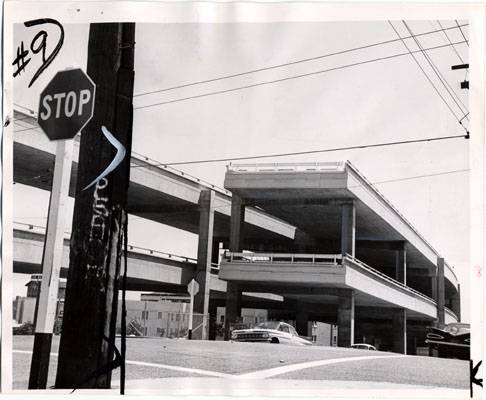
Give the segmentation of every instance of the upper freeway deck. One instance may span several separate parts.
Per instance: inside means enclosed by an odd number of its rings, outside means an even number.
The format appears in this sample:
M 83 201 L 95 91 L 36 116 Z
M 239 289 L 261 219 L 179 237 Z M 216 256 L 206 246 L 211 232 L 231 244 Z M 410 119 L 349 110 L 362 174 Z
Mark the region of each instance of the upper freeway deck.
M 214 236 L 222 241 L 228 236 L 231 205 L 231 192 L 175 169 L 161 164 L 154 160 L 132 152 L 130 173 L 131 179 L 128 195 L 128 212 L 135 215 L 194 233 L 198 233 L 199 223 L 198 201 L 202 190 L 212 190 L 216 193 L 215 208 Z M 54 163 L 55 143 L 48 140 L 45 134 L 39 131 L 36 119 L 16 111 L 15 115 L 25 126 L 16 123 L 14 134 L 14 181 L 20 183 L 46 190 L 50 190 L 52 186 L 52 174 Z M 256 208 L 250 208 L 245 218 L 247 239 L 272 239 L 285 241 L 294 238 L 295 227 Z M 79 135 L 75 142 L 69 195 L 74 196 L 76 185 L 78 155 L 79 151 Z
M 398 210 L 348 161 L 336 162 L 288 164 L 237 164 L 228 166 L 225 181 L 225 188 L 245 199 L 247 203 L 260 206 L 271 214 L 282 218 L 316 237 L 327 239 L 339 237 L 340 221 L 339 210 L 333 206 L 333 201 L 353 200 L 356 208 L 356 241 L 403 241 L 407 243 L 407 263 L 414 268 L 431 270 L 436 267 L 439 254 Z M 445 268 L 445 278 L 457 289 L 458 281 L 453 269 L 446 263 Z

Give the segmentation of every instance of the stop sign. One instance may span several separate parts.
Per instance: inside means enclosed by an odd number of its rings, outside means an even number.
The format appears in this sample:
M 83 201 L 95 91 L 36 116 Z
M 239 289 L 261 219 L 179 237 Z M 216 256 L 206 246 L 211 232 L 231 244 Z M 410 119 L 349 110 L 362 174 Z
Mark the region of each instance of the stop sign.
M 80 69 L 72 69 L 57 72 L 50 82 L 41 93 L 40 97 L 38 113 L 38 123 L 50 140 L 72 139 L 88 122 L 92 118 L 94 106 L 95 89 L 95 85 L 89 77 Z

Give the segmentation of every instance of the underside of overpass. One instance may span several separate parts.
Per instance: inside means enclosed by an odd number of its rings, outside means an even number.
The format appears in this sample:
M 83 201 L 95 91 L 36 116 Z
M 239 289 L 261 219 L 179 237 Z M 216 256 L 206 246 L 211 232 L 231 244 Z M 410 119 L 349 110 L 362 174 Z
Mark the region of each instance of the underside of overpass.
M 239 313 L 239 294 L 242 290 L 269 291 L 297 302 L 296 322 L 301 334 L 307 335 L 307 320 L 318 317 L 333 321 L 339 326 L 338 345 L 347 347 L 355 341 L 355 334 L 361 330 L 356 325 L 357 320 L 366 325 L 369 320 L 391 320 L 391 329 L 380 332 L 391 342 L 393 351 L 406 353 L 407 341 L 407 320 L 412 324 L 444 324 L 459 319 L 446 305 L 458 312 L 458 282 L 453 271 L 416 230 L 351 164 L 345 163 L 273 164 L 250 164 L 228 166 L 224 186 L 233 192 L 229 250 L 221 266 L 220 278 L 228 281 L 226 329 L 230 330 Z M 296 227 L 295 240 L 285 254 L 271 245 L 261 247 L 257 250 L 245 248 L 243 220 L 247 206 L 256 206 Z

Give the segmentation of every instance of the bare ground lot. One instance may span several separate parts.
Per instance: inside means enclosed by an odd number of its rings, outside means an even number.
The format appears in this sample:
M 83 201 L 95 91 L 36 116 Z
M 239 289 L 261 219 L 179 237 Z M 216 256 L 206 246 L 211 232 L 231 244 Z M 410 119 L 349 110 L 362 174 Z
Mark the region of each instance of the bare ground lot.
M 277 344 L 189 341 L 181 339 L 151 338 L 127 338 L 127 380 L 196 377 L 241 378 L 245 375 L 266 379 L 385 382 L 396 384 L 423 385 L 430 387 L 465 389 L 469 388 L 469 364 L 465 361 L 414 356 L 400 357 L 391 353 L 317 346 L 296 347 Z M 13 389 L 27 389 L 28 383 L 33 336 L 13 336 Z M 50 362 L 48 386 L 54 386 L 57 356 L 53 355 Z M 52 353 L 58 354 L 59 337 L 53 337 Z M 113 381 L 119 380 L 119 374 L 117 369 L 113 374 Z

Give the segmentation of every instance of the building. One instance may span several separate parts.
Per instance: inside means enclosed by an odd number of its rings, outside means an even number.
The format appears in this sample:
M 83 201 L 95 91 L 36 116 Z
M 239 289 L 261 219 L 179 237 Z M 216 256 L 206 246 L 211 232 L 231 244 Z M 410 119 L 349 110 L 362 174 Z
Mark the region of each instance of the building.
M 232 196 L 229 249 L 221 263 L 219 278 L 227 281 L 226 308 L 226 335 L 241 314 L 241 292 L 273 293 L 283 297 L 285 306 L 280 312 L 283 319 L 295 319 L 298 333 L 310 337 L 309 321 L 318 321 L 337 325 L 337 345 L 346 347 L 358 342 L 373 344 L 380 349 L 402 353 L 415 354 L 416 346 L 423 343 L 427 325 L 442 325 L 460 320 L 460 286 L 453 270 L 439 253 L 430 245 L 389 201 L 349 162 L 296 164 L 250 164 L 230 165 L 226 173 L 225 188 L 231 190 Z M 245 207 L 256 207 L 295 226 L 294 239 L 286 242 L 269 240 L 264 243 L 253 243 L 244 238 L 243 222 L 245 217 Z
M 25 285 L 27 288 L 27 297 L 17 296 L 13 302 L 13 318 L 18 324 L 33 323 L 35 322 L 35 313 L 42 280 L 42 274 L 32 274 L 29 282 Z M 55 323 L 54 332 L 59 333 L 62 322 L 62 317 L 66 286 L 66 279 L 60 277 L 59 285 L 57 311 L 57 315 Z

